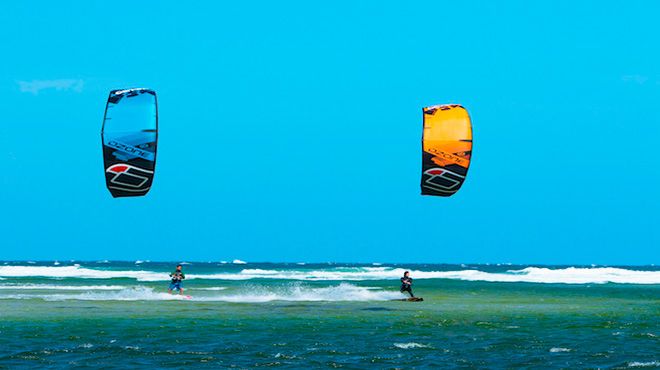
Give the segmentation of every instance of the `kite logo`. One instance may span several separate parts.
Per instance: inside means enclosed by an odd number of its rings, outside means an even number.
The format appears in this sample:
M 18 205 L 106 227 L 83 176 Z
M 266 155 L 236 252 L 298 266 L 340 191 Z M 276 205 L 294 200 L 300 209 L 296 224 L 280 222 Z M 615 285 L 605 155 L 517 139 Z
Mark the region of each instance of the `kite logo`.
M 145 186 L 153 176 L 153 171 L 149 171 L 144 169 L 127 164 L 119 163 L 111 166 L 106 169 L 106 174 L 110 174 L 113 177 L 109 179 L 109 183 L 116 185 L 111 188 L 119 190 L 137 192 L 149 190 L 149 186 Z
M 155 157 L 153 152 L 146 151 L 140 148 L 140 145 L 135 146 L 123 143 L 116 140 L 109 140 L 105 145 L 109 147 L 113 148 L 121 152 L 135 157 L 139 157 L 150 161 L 154 161 L 154 157 Z M 141 145 L 144 146 L 148 146 L 148 143 Z M 119 157 L 116 154 L 115 157 Z
M 423 182 L 422 186 L 433 191 L 446 194 L 453 194 L 459 189 L 465 177 L 455 173 L 446 169 L 436 167 L 427 170 L 422 173 L 428 177 Z

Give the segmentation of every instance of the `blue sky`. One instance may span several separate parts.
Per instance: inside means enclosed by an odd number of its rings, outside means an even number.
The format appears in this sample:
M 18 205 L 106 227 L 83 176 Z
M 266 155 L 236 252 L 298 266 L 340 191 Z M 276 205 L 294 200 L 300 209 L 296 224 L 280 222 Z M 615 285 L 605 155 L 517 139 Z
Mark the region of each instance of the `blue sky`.
M 0 96 L 2 100 L 0 131 L 0 228 L 3 259 L 79 259 L 224 260 L 236 258 L 253 261 L 470 262 L 642 264 L 660 263 L 660 176 L 657 145 L 660 134 L 660 50 L 657 46 L 659 4 L 648 1 L 619 5 L 615 2 L 363 2 L 204 2 L 193 5 L 178 2 L 84 1 L 73 3 L 2 3 L 0 13 Z M 114 88 L 139 87 L 155 88 L 159 101 L 160 130 L 157 172 L 152 191 L 144 198 L 113 199 L 105 188 L 99 132 L 108 91 Z M 474 123 L 474 154 L 469 176 L 461 191 L 450 199 L 419 196 L 421 106 L 459 102 L 468 108 Z

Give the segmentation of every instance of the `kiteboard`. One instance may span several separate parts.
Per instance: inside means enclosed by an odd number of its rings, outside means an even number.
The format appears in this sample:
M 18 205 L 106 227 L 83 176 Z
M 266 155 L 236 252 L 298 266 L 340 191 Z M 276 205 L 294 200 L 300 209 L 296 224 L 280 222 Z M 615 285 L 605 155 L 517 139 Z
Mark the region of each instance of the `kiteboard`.
M 409 297 L 411 298 L 396 299 L 392 299 L 392 301 L 399 301 L 416 302 L 420 302 L 425 300 L 421 297 Z

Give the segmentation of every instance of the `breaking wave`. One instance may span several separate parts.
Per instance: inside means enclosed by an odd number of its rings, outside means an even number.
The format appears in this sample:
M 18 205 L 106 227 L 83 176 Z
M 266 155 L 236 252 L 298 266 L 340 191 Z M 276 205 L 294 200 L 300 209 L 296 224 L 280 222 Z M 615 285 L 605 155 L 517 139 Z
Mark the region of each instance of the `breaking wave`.
M 660 284 L 660 271 L 641 271 L 622 268 L 606 267 L 579 268 L 573 267 L 552 269 L 550 268 L 528 267 L 523 269 L 498 272 L 487 272 L 474 269 L 468 269 L 452 271 L 432 271 L 410 270 L 412 277 L 416 279 L 450 279 L 472 281 L 546 283 L 589 284 L 619 283 L 624 284 Z M 187 279 L 230 280 L 270 279 L 309 281 L 357 281 L 380 280 L 395 280 L 403 276 L 404 268 L 379 267 L 335 267 L 324 269 L 306 269 L 299 267 L 295 269 L 248 269 L 206 274 L 187 274 Z M 168 280 L 168 273 L 142 270 L 110 270 L 87 268 L 77 264 L 69 266 L 0 266 L 0 278 L 13 277 L 81 278 L 86 279 L 132 278 L 141 281 L 159 281 Z
M 549 352 L 554 353 L 566 352 L 570 352 L 571 350 L 570 348 L 558 347 L 554 347 L 550 349 Z
M 0 277 L 37 277 L 60 278 L 106 279 L 115 278 L 133 278 L 142 281 L 161 281 L 167 278 L 167 274 L 141 270 L 102 270 L 82 267 L 78 264 L 68 266 L 0 266 Z
M 394 346 L 401 349 L 421 348 L 432 348 L 431 346 L 417 343 L 413 342 L 408 342 L 410 343 L 394 343 Z
M 67 285 L 45 284 L 0 284 L 0 290 L 70 290 L 77 291 L 100 290 L 120 290 L 128 288 L 127 286 L 113 285 Z
M 660 361 L 652 361 L 650 362 L 632 362 L 628 363 L 628 367 L 633 367 L 631 368 L 640 367 L 660 367 Z
M 605 267 L 599 268 L 577 268 L 573 267 L 558 269 L 530 267 L 520 270 L 509 270 L 505 272 L 486 272 L 472 269 L 468 270 L 448 271 L 421 271 L 409 270 L 414 279 L 451 279 L 471 281 L 504 282 L 553 283 L 578 284 L 597 283 L 660 284 L 660 271 L 640 271 L 618 268 Z M 390 280 L 399 279 L 406 270 L 402 268 L 380 267 L 352 267 L 348 268 L 335 268 L 323 270 L 278 270 L 244 269 L 238 273 L 230 273 L 199 275 L 190 275 L 191 278 L 233 280 L 264 279 L 301 280 L 316 281 L 337 280 L 352 281 L 375 280 Z

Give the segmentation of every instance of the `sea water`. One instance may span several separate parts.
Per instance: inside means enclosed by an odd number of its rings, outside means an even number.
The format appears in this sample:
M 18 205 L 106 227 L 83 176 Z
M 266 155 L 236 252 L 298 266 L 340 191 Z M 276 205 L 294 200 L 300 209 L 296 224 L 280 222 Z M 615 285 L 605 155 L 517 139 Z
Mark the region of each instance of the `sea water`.
M 0 367 L 17 368 L 124 367 L 178 368 L 192 366 L 204 368 L 250 368 L 261 367 L 294 368 L 330 367 L 351 368 L 512 368 L 660 368 L 660 269 L 653 266 L 558 266 L 387 264 L 221 263 L 183 263 L 185 293 L 193 298 L 167 294 L 168 275 L 177 263 L 133 262 L 54 262 L 0 262 Z M 401 302 L 398 279 L 406 269 L 412 272 L 414 294 L 425 298 L 423 302 Z

